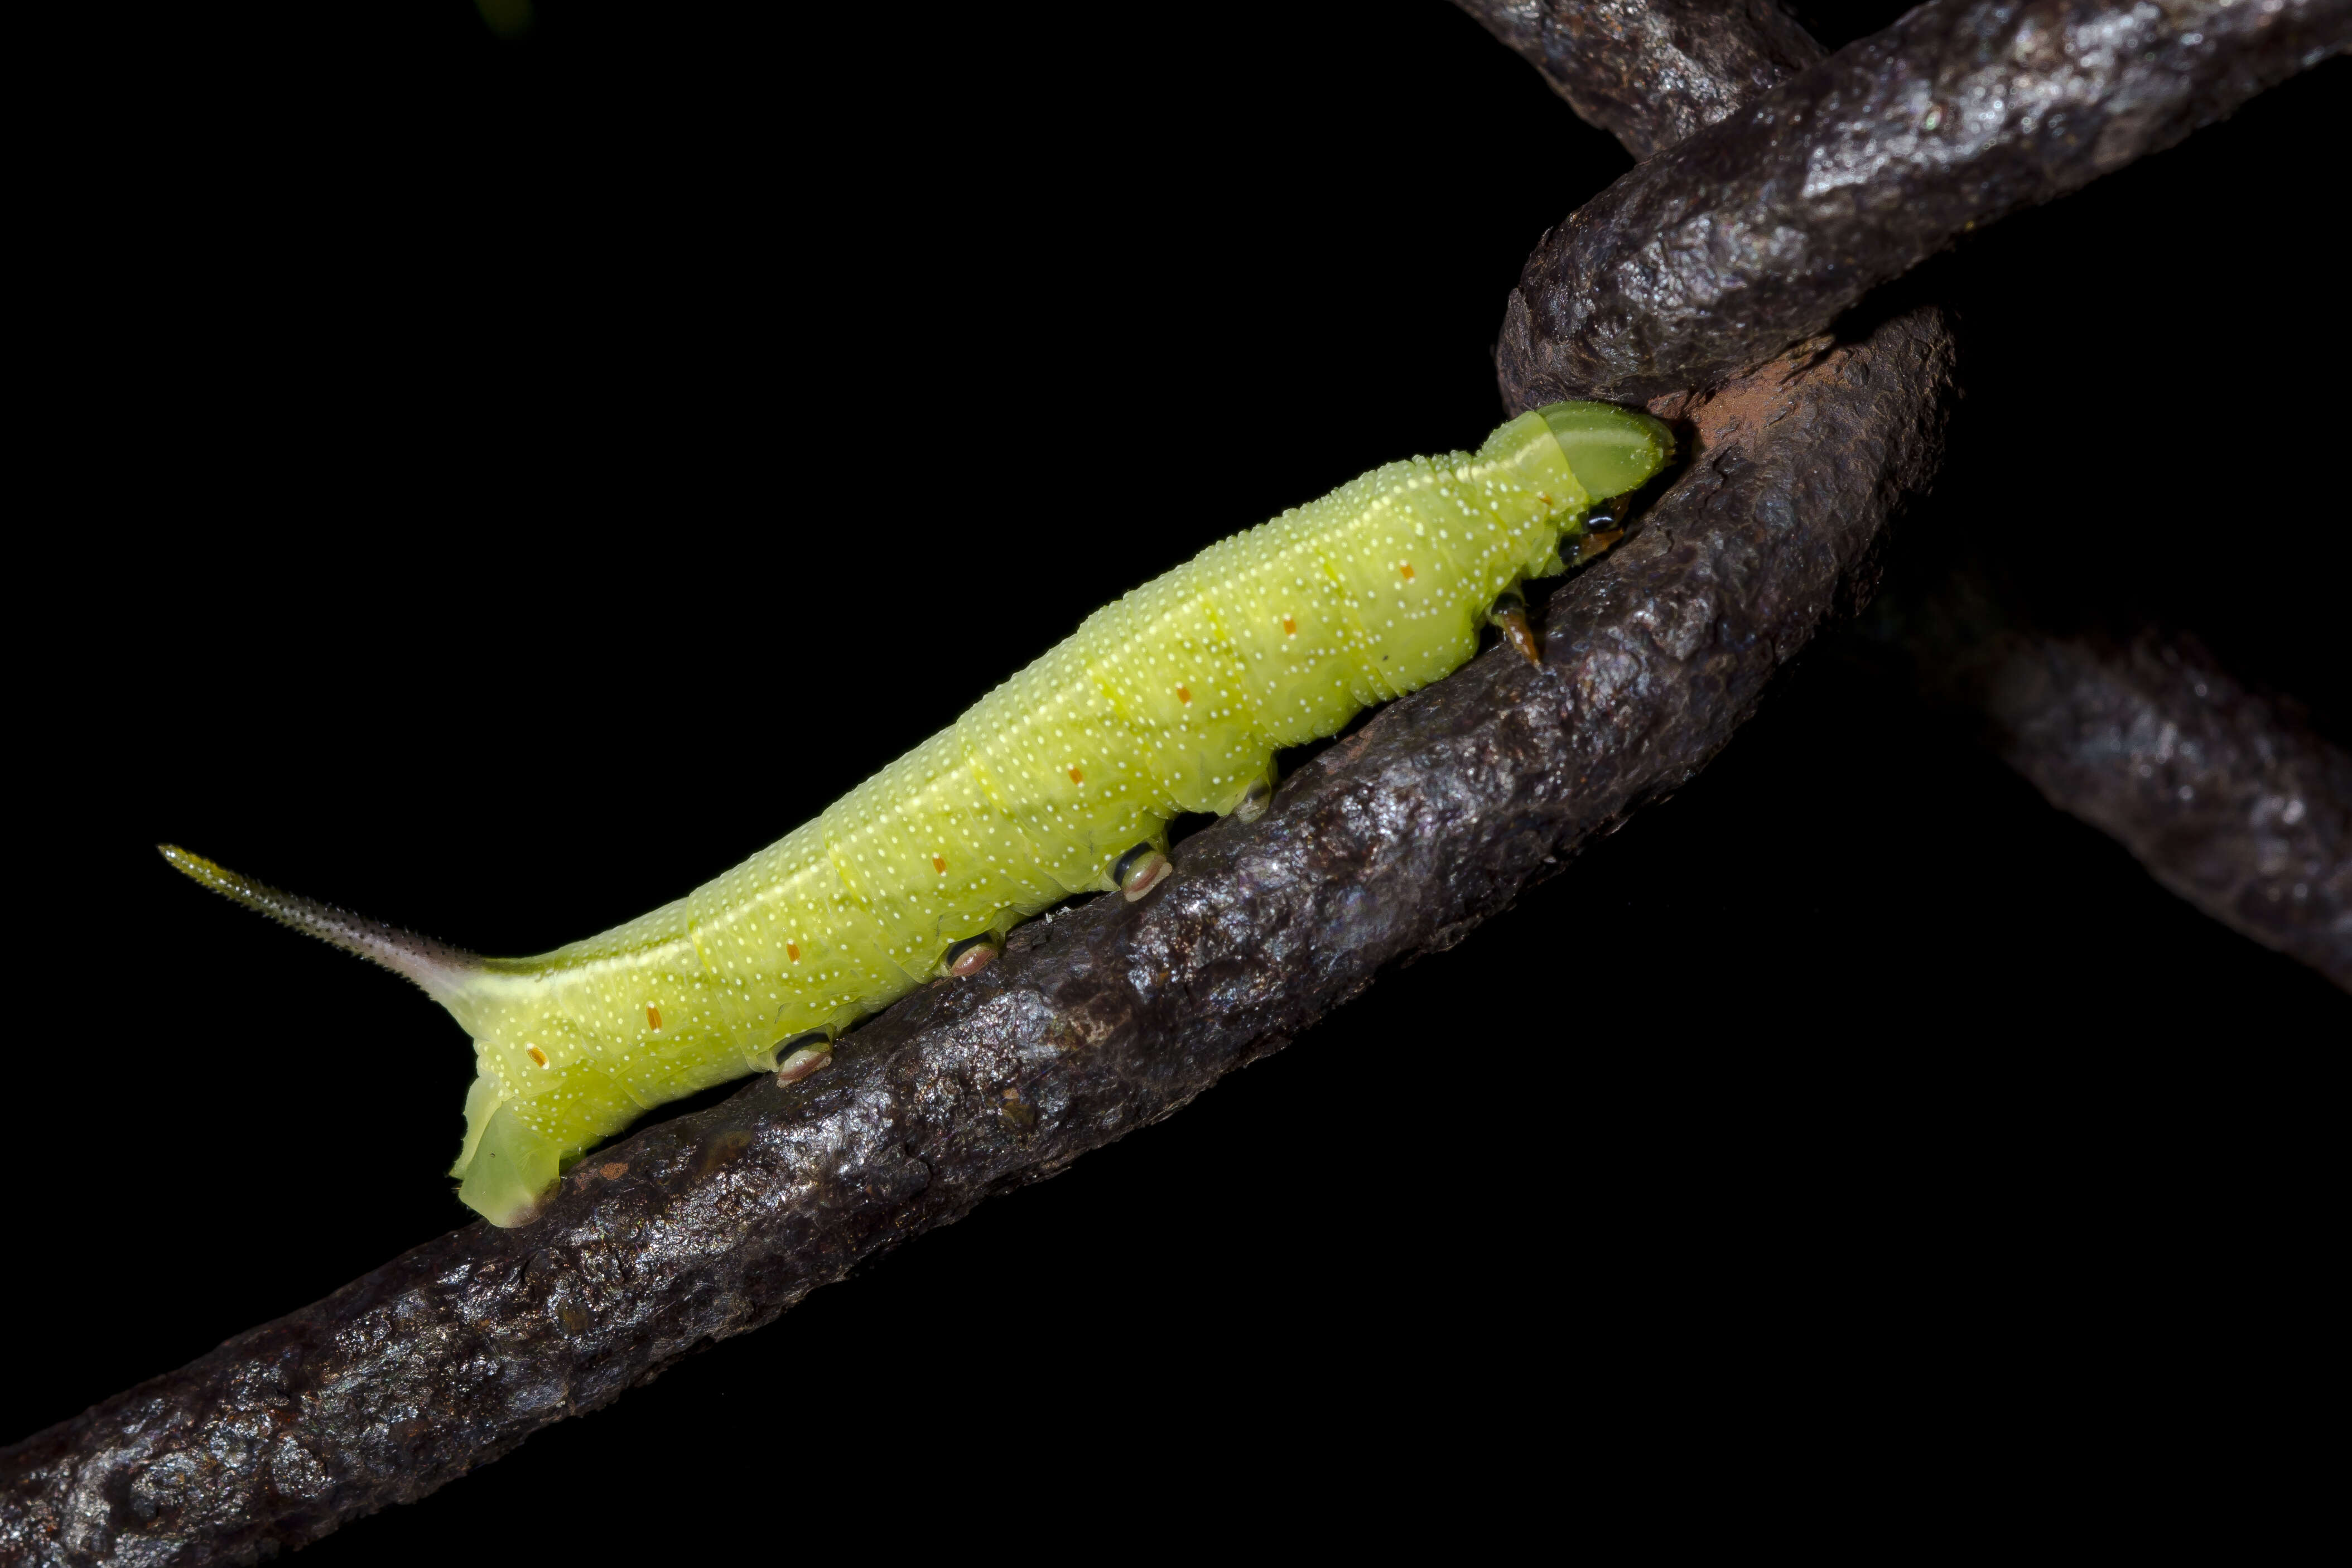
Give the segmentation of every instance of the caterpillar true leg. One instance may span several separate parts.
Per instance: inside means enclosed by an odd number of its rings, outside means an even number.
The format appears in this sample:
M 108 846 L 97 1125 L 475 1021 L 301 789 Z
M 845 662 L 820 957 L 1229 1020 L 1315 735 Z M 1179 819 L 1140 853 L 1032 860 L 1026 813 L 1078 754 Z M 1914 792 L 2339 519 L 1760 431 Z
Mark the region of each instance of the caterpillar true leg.
M 1540 646 L 1528 619 L 1525 601 L 1517 591 L 1510 591 L 1499 596 L 1489 612 L 1488 620 L 1499 629 L 1508 644 L 1532 665 L 1540 668 L 1542 663 Z
M 1590 533 L 1578 541 L 1573 554 L 1568 564 L 1579 565 L 1597 558 L 1622 538 L 1623 530 L 1609 529 Z
M 1567 564 L 1573 566 L 1589 562 L 1611 548 L 1623 537 L 1630 512 L 1629 497 L 1619 497 L 1595 506 L 1585 520 L 1584 529 L 1567 556 Z

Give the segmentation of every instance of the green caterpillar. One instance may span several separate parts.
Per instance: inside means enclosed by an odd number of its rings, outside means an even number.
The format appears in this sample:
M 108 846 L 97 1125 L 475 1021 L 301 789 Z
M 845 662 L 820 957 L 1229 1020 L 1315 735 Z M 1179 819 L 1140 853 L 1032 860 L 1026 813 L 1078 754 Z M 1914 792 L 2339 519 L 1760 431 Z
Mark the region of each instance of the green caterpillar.
M 823 1067 L 837 1033 L 938 974 L 969 974 L 992 956 L 1010 925 L 1087 889 L 1141 896 L 1168 872 L 1166 824 L 1186 812 L 1257 814 L 1273 792 L 1275 751 L 1338 732 L 1359 710 L 1439 679 L 1468 661 L 1490 616 L 1530 652 L 1515 592 L 1520 580 L 1563 570 L 1562 540 L 1580 538 L 1593 501 L 1633 490 L 1671 458 L 1668 431 L 1650 416 L 1594 403 L 1559 403 L 1508 421 L 1475 452 L 1391 464 L 1211 549 L 1108 607 L 937 735 L 782 840 L 683 898 L 611 931 L 531 959 L 483 958 L 254 883 L 181 849 L 163 847 L 171 864 L 230 898 L 405 975 L 444 1005 L 475 1040 L 478 1068 L 457 1175 L 463 1201 L 500 1227 L 528 1223 L 569 1163 L 650 1108 L 753 1071 L 795 1079 Z

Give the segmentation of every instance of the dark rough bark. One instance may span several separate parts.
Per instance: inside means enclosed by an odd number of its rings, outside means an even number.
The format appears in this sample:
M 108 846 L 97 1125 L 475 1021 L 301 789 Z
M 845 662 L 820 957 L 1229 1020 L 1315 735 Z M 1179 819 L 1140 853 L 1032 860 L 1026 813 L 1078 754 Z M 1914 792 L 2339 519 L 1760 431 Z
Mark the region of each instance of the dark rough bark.
M 2003 620 L 1977 594 L 1972 614 L 1961 594 L 1914 612 L 1905 633 L 1929 685 L 1982 715 L 1996 749 L 2056 806 L 2116 837 L 2167 887 L 2212 917 L 2352 988 L 2352 760 L 2313 733 L 2291 706 L 2247 691 L 2192 640 L 2144 632 L 2124 645 L 2049 635 Z M 1457 2 L 1545 73 L 1583 117 L 1612 131 L 1640 158 L 1673 144 L 1821 56 L 1776 8 L 1764 5 L 1690 6 L 1678 0 Z M 1526 404 L 1542 400 L 1546 389 L 1509 384 L 1506 395 Z
M 2014 622 L 1982 582 L 1966 575 L 1927 601 L 1872 616 L 1913 659 L 1927 689 L 1979 716 L 1995 749 L 2058 807 L 2117 839 L 2165 887 L 2244 936 L 2298 959 L 2352 991 L 2352 757 L 2315 733 L 2293 703 L 2254 691 L 2228 674 L 2197 639 L 2144 629 L 2126 639 L 2057 635 Z
M 2008 636 L 1990 649 L 1979 674 L 1982 710 L 2000 727 L 1996 743 L 2002 755 L 2058 806 L 2119 840 L 2165 886 L 2247 936 L 2295 957 L 2352 991 L 2352 757 L 2315 737 L 2290 708 L 2250 691 L 2225 673 L 2194 640 L 2144 632 L 2121 648 L 2053 637 Z
M 864 1260 L 1177 1108 L 1228 1071 L 1274 1050 L 1398 960 L 1451 945 L 1568 851 L 1687 779 L 1732 735 L 1777 667 L 1854 591 L 1887 512 L 1925 480 L 1937 455 L 1944 338 L 1914 315 L 1888 323 L 1866 344 L 1779 362 L 1709 407 L 1699 456 L 1632 541 L 1552 597 L 1547 667 L 1493 653 L 1391 709 L 1300 772 L 1260 824 L 1223 823 L 1180 846 L 1178 875 L 1138 905 L 1107 899 L 1024 928 L 1004 959 L 974 980 L 924 992 L 846 1040 L 832 1070 L 787 1091 L 762 1081 L 713 1111 L 654 1128 L 577 1168 L 542 1221 L 515 1231 L 474 1225 L 418 1249 L 335 1294 L 0 1453 L 0 1552 L 32 1562 L 248 1560 L 267 1544 L 295 1545 L 389 1502 L 417 1498 L 557 1419 L 598 1406 L 705 1340 L 753 1329 Z
M 1822 59 L 1826 52 L 1773 0 L 1456 0 L 1457 5 L 1513 49 L 1531 61 L 1582 119 L 1615 135 L 1636 158 L 1645 159 L 1726 117 L 1759 93 Z
M 1502 382 L 1515 409 L 1569 396 L 1640 402 L 1705 388 L 1825 328 L 1874 286 L 1899 275 L 1969 230 L 2068 192 L 2167 145 L 2352 42 L 2352 0 L 2178 0 L 2118 8 L 2070 0 L 1922 5 L 1886 31 L 1854 44 L 1639 167 L 1545 235 L 1509 300 L 1497 356 Z

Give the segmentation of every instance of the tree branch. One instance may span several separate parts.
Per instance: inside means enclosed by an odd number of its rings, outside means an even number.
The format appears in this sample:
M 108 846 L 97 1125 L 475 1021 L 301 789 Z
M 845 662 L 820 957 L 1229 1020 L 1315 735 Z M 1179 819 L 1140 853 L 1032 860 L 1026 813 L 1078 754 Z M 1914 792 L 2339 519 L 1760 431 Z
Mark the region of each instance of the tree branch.
M 2240 934 L 2301 961 L 2352 991 L 2352 757 L 2315 733 L 2294 703 L 2259 693 L 2228 674 L 2196 638 L 2144 628 L 2126 638 L 2063 636 L 2014 622 L 1982 580 L 1964 572 L 1926 601 L 1888 605 L 1871 618 L 1909 654 L 1929 691 L 1979 716 L 1991 747 L 2057 807 L 2115 837 L 2167 888 Z
M 477 1223 L 419 1249 L 333 1294 L 5 1451 L 0 1537 L 85 1562 L 136 1536 L 162 1561 L 209 1562 L 317 1538 L 345 1520 L 426 1493 L 556 1419 L 599 1406 L 703 1341 L 761 1326 L 810 1291 L 901 1241 L 1175 1110 L 1224 1073 L 1275 1050 L 1397 961 L 1449 946 L 1573 849 L 1687 779 L 1730 737 L 1781 661 L 1831 614 L 1893 506 L 1925 480 L 1937 455 L 1940 335 L 1906 316 L 1862 346 L 1779 361 L 1711 406 L 1702 455 L 1630 544 L 1552 597 L 1552 642 L 1542 672 L 1502 652 L 1393 706 L 1295 776 L 1259 824 L 1225 821 L 1179 846 L 1177 876 L 1140 904 L 1105 899 L 1023 928 L 1003 959 L 972 981 L 920 994 L 845 1039 L 830 1071 L 788 1090 L 763 1080 L 711 1112 L 656 1126 L 581 1166 L 538 1225 L 509 1232 Z
M 1178 846 L 1178 875 L 1140 904 L 1100 900 L 1022 929 L 1003 961 L 972 981 L 920 993 L 845 1040 L 831 1071 L 786 1090 L 762 1080 L 714 1110 L 652 1127 L 577 1168 L 537 1226 L 511 1232 L 474 1225 L 416 1249 L 320 1301 L 0 1453 L 0 1547 L 35 1561 L 81 1562 L 133 1552 L 149 1563 L 247 1560 L 439 1486 L 565 1416 L 597 1407 L 705 1341 L 756 1327 L 861 1262 L 1178 1108 L 1226 1071 L 1274 1051 L 1395 962 L 1449 946 L 1574 850 L 1691 777 L 1753 709 L 1776 669 L 1869 588 L 1881 529 L 1934 469 L 1949 345 L 1933 312 L 1911 312 L 1846 345 L 1810 342 L 1734 382 L 1693 412 L 1696 455 L 1629 543 L 1552 595 L 1545 667 L 1492 654 L 1387 711 L 1297 774 L 1259 824 L 1224 822 Z
M 2352 986 L 2352 762 L 2313 732 L 2292 704 L 2260 696 L 2226 673 L 2197 641 L 2145 629 L 2124 643 L 2051 635 L 1994 608 L 1982 584 L 1969 580 L 1924 604 L 1891 608 L 1922 678 L 1944 699 L 1962 702 L 1983 716 L 1995 749 L 2059 808 L 2116 837 L 2163 885 L 2229 927 Z M 1685 0 L 1456 0 L 1533 63 L 1571 104 L 1643 158 L 1716 120 L 1822 56 L 1775 6 L 1696 6 Z M 1543 389 L 1507 384 L 1507 397 L 1539 402 Z M 2194 102 L 2200 89 L 2176 83 L 2160 96 Z M 1913 17 L 1893 31 L 1919 31 L 1927 19 Z M 1885 59 L 1890 47 L 1883 35 L 1871 52 Z M 2291 35 L 2277 35 L 2264 48 L 2285 47 Z
M 1948 2 L 1920 6 L 1885 32 L 1857 42 L 1635 169 L 1543 237 L 1509 300 L 1497 358 L 1503 382 L 1522 407 L 1569 396 L 1640 402 L 1707 388 L 1828 326 L 1873 287 L 1905 272 L 1965 233 L 2074 190 L 2224 116 L 2252 97 L 2352 44 L 2352 0 L 2179 0 L 2118 10 L 2066 0 Z
M 1822 59 L 1827 54 L 1775 0 L 1455 0 L 1503 43 L 1530 60 L 1582 119 L 1613 134 L 1638 160 L 1648 158 L 1733 113 L 1754 97 Z

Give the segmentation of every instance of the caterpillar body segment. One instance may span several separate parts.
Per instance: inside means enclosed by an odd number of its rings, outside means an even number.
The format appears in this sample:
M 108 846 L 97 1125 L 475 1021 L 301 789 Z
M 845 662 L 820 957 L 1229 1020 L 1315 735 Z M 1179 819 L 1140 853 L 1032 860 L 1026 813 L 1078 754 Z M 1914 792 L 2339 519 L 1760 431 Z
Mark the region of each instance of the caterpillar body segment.
M 462 1200 L 502 1227 L 529 1221 L 569 1161 L 652 1107 L 754 1071 L 793 1081 L 821 1070 L 839 1032 L 920 985 L 977 971 L 1014 925 L 1083 890 L 1143 897 L 1167 873 L 1167 823 L 1184 812 L 1261 814 L 1271 797 L 1276 750 L 1338 732 L 1359 710 L 1439 679 L 1469 660 L 1490 617 L 1532 657 L 1517 584 L 1557 570 L 1594 501 L 1637 488 L 1672 456 L 1672 437 L 1655 419 L 1603 405 L 1568 403 L 1527 413 L 1499 427 L 1475 453 L 1390 464 L 1204 552 L 1089 617 L 1074 634 L 811 821 L 683 898 L 612 930 L 530 959 L 485 959 L 259 885 L 176 848 L 163 852 L 176 868 L 241 903 L 403 973 L 446 1006 L 474 1040 L 478 1070 L 457 1165 Z

